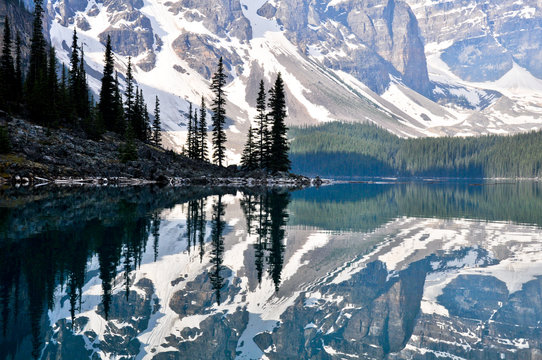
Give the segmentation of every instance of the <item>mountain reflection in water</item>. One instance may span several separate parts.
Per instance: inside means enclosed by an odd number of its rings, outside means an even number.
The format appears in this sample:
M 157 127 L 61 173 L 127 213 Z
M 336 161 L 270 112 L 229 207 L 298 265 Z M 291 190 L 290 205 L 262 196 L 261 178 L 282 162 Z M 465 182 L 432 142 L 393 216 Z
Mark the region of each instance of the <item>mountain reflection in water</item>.
M 228 359 L 232 358 L 307 359 L 374 358 L 378 359 L 491 358 L 521 359 L 542 358 L 542 196 L 538 182 L 475 186 L 465 183 L 435 184 L 345 184 L 290 192 L 284 189 L 122 188 L 3 189 L 0 199 L 0 357 L 8 359 L 121 359 Z

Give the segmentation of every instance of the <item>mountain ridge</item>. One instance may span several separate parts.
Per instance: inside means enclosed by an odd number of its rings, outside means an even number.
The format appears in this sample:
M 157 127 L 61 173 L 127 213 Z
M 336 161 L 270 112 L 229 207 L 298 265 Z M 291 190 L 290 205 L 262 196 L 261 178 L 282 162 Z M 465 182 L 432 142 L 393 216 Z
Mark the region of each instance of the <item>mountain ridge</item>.
M 286 81 L 290 125 L 318 124 L 330 121 L 373 122 L 402 137 L 473 135 L 523 132 L 542 128 L 542 99 L 535 94 L 541 80 L 532 75 L 536 69 L 521 60 L 521 44 L 534 44 L 529 54 L 538 55 L 538 40 L 523 41 L 521 37 L 514 37 L 514 29 L 538 29 L 542 7 L 534 1 L 528 1 L 528 11 L 508 0 L 502 12 L 509 15 L 496 24 L 499 13 L 494 5 L 485 7 L 473 0 L 462 6 L 444 0 L 428 3 L 415 0 L 371 0 L 362 4 L 351 0 L 322 2 L 282 0 L 248 2 L 243 0 L 167 1 L 154 0 L 114 1 L 58 0 L 47 4 L 48 32 L 62 62 L 68 63 L 71 34 L 76 27 L 84 45 L 89 71 L 89 86 L 97 93 L 102 65 L 103 42 L 107 34 L 112 37 L 117 70 L 124 73 L 128 56 L 132 56 L 136 65 L 135 77 L 149 100 L 159 95 L 163 103 L 166 146 L 180 150 L 186 135 L 186 123 L 183 118 L 190 102 L 199 103 L 200 97 L 210 100 L 209 79 L 219 57 L 223 57 L 229 73 L 228 94 L 229 105 L 228 154 L 230 164 L 238 161 L 244 138 L 254 114 L 255 88 L 262 77 L 268 86 L 276 73 L 281 72 Z M 474 42 L 488 25 L 494 26 L 487 38 L 499 32 L 501 39 L 508 39 L 507 58 L 512 58 L 510 68 L 498 77 L 474 78 L 457 71 L 466 60 L 474 69 L 499 66 L 501 60 L 490 52 L 473 57 L 469 51 L 478 46 L 485 51 L 484 42 Z M 438 11 L 458 12 L 464 16 L 467 10 L 480 8 L 482 14 L 491 14 L 491 18 L 480 16 L 482 25 L 461 32 L 461 17 L 438 17 Z M 524 83 L 528 88 L 510 92 L 510 83 L 499 81 L 508 77 Z M 514 48 L 519 55 L 513 56 Z

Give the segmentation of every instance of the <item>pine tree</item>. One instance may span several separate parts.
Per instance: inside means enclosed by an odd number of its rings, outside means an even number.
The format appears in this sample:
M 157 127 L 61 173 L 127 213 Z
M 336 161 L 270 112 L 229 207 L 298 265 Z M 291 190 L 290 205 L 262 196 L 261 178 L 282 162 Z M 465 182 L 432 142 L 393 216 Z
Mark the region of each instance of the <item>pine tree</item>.
M 199 127 L 198 131 L 199 143 L 200 148 L 199 151 L 199 158 L 203 161 L 207 161 L 208 159 L 207 138 L 206 107 L 203 95 L 201 101 L 200 116 Z
M 153 129 L 152 141 L 155 146 L 161 146 L 161 135 L 160 133 L 161 129 L 160 114 L 160 104 L 158 96 L 155 97 L 155 102 L 154 117 L 153 126 L 152 131 Z
M 4 30 L 2 54 L 0 61 L 0 106 L 5 109 L 8 109 L 10 104 L 14 98 L 13 88 L 15 84 L 15 78 L 13 62 L 11 51 L 12 41 L 9 19 L 6 15 L 4 25 Z
M 125 132 L 124 110 L 121 92 L 120 91 L 120 87 L 118 79 L 118 75 L 117 71 L 115 75 L 114 90 L 114 95 L 115 115 L 115 119 L 114 124 L 115 122 L 116 127 L 114 131 L 121 134 Z
M 253 142 L 254 136 L 254 131 L 250 125 L 248 133 L 247 140 L 242 154 L 241 163 L 242 167 L 247 170 L 255 170 L 258 166 L 258 160 L 256 154 L 256 147 L 254 141 Z
M 132 161 L 136 160 L 138 155 L 137 150 L 135 143 L 135 136 L 134 131 L 130 122 L 127 122 L 126 126 L 125 137 L 126 142 L 120 146 L 119 152 L 120 154 L 120 158 L 122 162 Z
M 126 83 L 125 98 L 126 96 L 125 105 L 125 115 L 126 127 L 129 123 L 132 127 L 134 112 L 134 81 L 132 71 L 131 61 L 131 57 L 128 58 L 128 63 L 126 79 Z
M 48 92 L 42 95 L 48 99 L 48 105 L 46 114 L 44 114 L 48 123 L 58 125 L 58 100 L 59 94 L 57 72 L 57 65 L 55 49 L 54 47 L 51 47 L 49 51 L 48 67 L 47 76 L 47 86 Z
M 43 94 L 47 91 L 46 87 L 47 79 L 47 66 L 46 43 L 43 33 L 43 28 L 42 19 L 43 13 L 42 0 L 36 0 L 34 10 L 33 31 L 32 35 L 29 62 L 29 68 L 26 83 L 26 98 L 31 120 L 44 122 L 42 116 L 48 106 L 47 101 Z
M 70 65 L 68 81 L 68 86 L 70 97 L 70 102 L 72 106 L 73 114 L 75 118 L 78 114 L 77 100 L 78 94 L 78 83 L 79 61 L 79 56 L 78 39 L 76 30 L 74 29 L 72 40 L 71 50 Z
M 255 130 L 256 132 L 256 139 L 255 139 L 257 151 L 256 157 L 257 155 L 258 164 L 260 168 L 267 168 L 269 162 L 268 149 L 270 141 L 269 140 L 269 135 L 267 119 L 266 93 L 263 79 L 261 80 L 259 85 L 259 89 L 258 96 L 256 102 L 256 108 L 257 112 L 256 119 L 257 126 Z
M 218 68 L 212 78 L 211 89 L 214 92 L 215 96 L 212 107 L 213 113 L 212 117 L 213 133 L 213 159 L 219 166 L 223 165 L 225 158 L 225 148 L 226 136 L 224 128 L 225 125 L 226 113 L 225 107 L 226 103 L 226 99 L 224 89 L 225 84 L 226 86 L 226 75 L 224 71 L 223 61 L 222 56 L 219 61 Z
M 114 66 L 114 62 L 110 35 L 107 36 L 104 58 L 104 65 L 100 96 L 99 110 L 107 130 L 115 131 L 120 127 L 116 123 L 117 118 L 116 114 L 115 93 L 115 80 L 113 76 Z
M 187 148 L 187 154 L 189 158 L 194 158 L 193 139 L 194 134 L 193 127 L 193 110 L 192 103 L 189 103 L 188 122 L 188 131 L 186 144 Z
M 198 130 L 199 128 L 198 113 L 196 109 L 194 109 L 193 122 L 193 134 L 192 139 L 193 143 L 192 148 L 193 146 L 193 155 L 194 159 L 200 159 L 200 150 L 199 141 Z
M 89 90 L 88 87 L 86 73 L 84 65 L 85 65 L 84 58 L 84 51 L 81 46 L 81 55 L 79 63 L 79 69 L 77 73 L 76 97 L 77 115 L 82 118 L 87 118 L 90 114 Z
M 145 142 L 151 142 L 152 136 L 152 128 L 149 114 L 148 109 L 148 107 L 146 103 L 144 103 L 144 109 L 145 129 Z M 143 95 L 140 96 L 143 98 Z
M 270 115 L 272 120 L 271 137 L 272 141 L 271 148 L 271 154 L 269 164 L 269 170 L 273 173 L 284 171 L 289 171 L 291 164 L 288 155 L 289 147 L 287 139 L 287 131 L 288 129 L 285 124 L 285 119 L 287 115 L 284 85 L 280 72 L 279 73 L 272 89 L 270 92 L 270 106 L 271 110 Z
M 65 120 L 68 118 L 71 113 L 71 104 L 69 96 L 68 86 L 67 82 L 68 77 L 66 68 L 64 64 L 62 64 L 61 79 L 59 84 L 58 97 L 58 107 L 59 117 Z
M 22 42 L 19 34 L 17 34 L 15 43 L 16 49 L 15 68 L 14 73 L 15 77 L 14 81 L 14 97 L 16 102 L 19 103 L 23 100 L 23 81 L 22 58 L 22 54 L 21 52 Z

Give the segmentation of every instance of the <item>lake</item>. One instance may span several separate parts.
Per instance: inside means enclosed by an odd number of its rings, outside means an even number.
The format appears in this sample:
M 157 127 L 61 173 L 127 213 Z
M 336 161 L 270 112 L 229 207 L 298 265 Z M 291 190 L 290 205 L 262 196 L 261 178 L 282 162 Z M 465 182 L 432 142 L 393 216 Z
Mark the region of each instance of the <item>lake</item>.
M 408 183 L 338 184 L 294 191 L 254 188 L 67 187 L 0 190 L 0 358 L 9 359 L 397 359 L 542 359 L 542 184 L 534 182 L 489 183 L 421 181 Z

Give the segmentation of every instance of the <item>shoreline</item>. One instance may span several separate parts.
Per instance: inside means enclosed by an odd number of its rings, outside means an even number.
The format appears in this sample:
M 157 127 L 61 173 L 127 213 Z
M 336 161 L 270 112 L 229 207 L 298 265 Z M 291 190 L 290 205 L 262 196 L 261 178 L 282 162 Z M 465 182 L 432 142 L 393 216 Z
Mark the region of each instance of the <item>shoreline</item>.
M 330 180 L 293 175 L 287 177 L 273 176 L 260 178 L 246 177 L 200 177 L 184 178 L 180 177 L 164 178 L 157 180 L 152 180 L 140 178 L 120 177 L 61 177 L 53 179 L 49 179 L 35 176 L 31 178 L 27 177 L 20 177 L 18 175 L 10 179 L 0 178 L 0 185 L 20 187 L 65 186 L 137 186 L 156 185 L 177 187 L 194 186 L 233 187 L 278 187 L 301 188 L 331 184 Z

